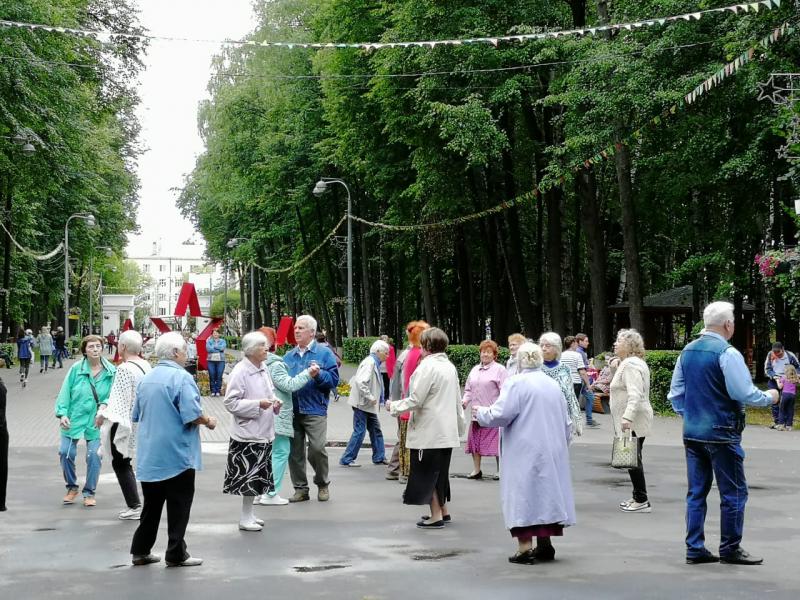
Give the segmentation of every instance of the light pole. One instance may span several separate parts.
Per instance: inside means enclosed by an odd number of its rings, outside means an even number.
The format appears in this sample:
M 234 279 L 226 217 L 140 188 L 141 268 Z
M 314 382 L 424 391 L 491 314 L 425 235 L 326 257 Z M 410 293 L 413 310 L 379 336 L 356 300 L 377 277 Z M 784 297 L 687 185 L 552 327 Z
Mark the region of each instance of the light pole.
M 89 333 L 94 334 L 93 327 L 93 262 L 94 252 L 90 255 L 89 278 L 89 289 L 88 293 L 89 305 L 89 314 L 88 318 L 89 326 Z M 106 257 L 112 256 L 112 251 L 110 247 L 102 246 L 95 249 L 104 251 Z M 102 312 L 102 306 L 101 308 L 101 314 Z
M 70 216 L 67 220 L 65 226 L 65 264 L 64 287 L 64 305 L 65 309 L 64 322 L 64 328 L 65 338 L 69 340 L 69 249 L 69 244 L 68 229 L 70 221 L 76 218 L 84 220 L 90 228 L 96 226 L 96 218 L 90 213 L 77 213 Z
M 256 321 L 254 281 L 254 263 L 251 261 L 250 268 L 250 292 L 251 300 L 250 304 L 251 310 L 251 331 L 255 330 Z M 252 241 L 250 238 L 233 238 L 227 242 L 227 248 L 232 249 L 239 245 L 241 242 Z
M 353 277 L 352 254 L 352 215 L 351 196 L 349 188 L 343 180 L 334 178 L 328 178 L 322 177 L 316 184 L 312 192 L 316 196 L 322 196 L 328 189 L 330 184 L 337 183 L 343 185 L 347 193 L 347 273 L 347 306 L 346 310 L 347 332 L 347 337 L 353 337 Z

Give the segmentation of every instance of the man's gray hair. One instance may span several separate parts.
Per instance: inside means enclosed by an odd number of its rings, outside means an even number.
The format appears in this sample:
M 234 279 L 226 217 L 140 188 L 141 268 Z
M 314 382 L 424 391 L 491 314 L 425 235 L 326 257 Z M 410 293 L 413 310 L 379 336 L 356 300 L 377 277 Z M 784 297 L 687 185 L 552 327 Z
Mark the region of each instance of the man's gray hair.
M 169 332 L 161 335 L 156 342 L 155 347 L 155 353 L 159 359 L 174 360 L 179 351 L 188 352 L 187 344 L 182 335 L 177 332 Z
M 302 315 L 296 318 L 296 322 L 299 323 L 304 320 L 307 326 L 315 332 L 317 331 L 317 322 L 315 318 L 310 315 Z
M 261 331 L 254 331 L 246 334 L 241 341 L 242 351 L 245 356 L 250 356 L 256 350 L 258 346 L 263 345 L 267 348 L 270 346 L 266 336 Z
M 542 334 L 539 339 L 539 344 L 540 346 L 546 343 L 551 345 L 556 351 L 556 359 L 559 360 L 563 349 L 561 337 L 555 332 L 550 331 Z
M 375 354 L 378 352 L 382 352 L 389 353 L 389 345 L 384 341 L 379 339 L 372 344 L 370 348 L 370 354 Z
M 531 342 L 524 342 L 519 348 L 517 352 L 517 361 L 518 359 L 520 369 L 536 369 L 541 368 L 543 361 L 543 354 L 540 346 Z
M 724 325 L 726 321 L 734 321 L 734 307 L 731 303 L 722 301 L 717 301 L 706 306 L 703 312 L 703 321 L 705 326 L 715 326 L 720 327 Z
M 125 346 L 127 352 L 131 354 L 137 355 L 141 353 L 143 342 L 142 336 L 136 330 L 128 330 L 120 334 L 118 341 L 118 347 Z

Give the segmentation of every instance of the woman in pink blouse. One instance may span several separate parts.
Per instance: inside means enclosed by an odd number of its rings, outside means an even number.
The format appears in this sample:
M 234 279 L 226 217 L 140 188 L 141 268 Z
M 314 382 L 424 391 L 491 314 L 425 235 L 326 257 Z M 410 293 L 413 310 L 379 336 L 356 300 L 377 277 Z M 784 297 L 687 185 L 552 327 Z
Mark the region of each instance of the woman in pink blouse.
M 470 415 L 472 407 L 489 407 L 498 399 L 502 385 L 508 374 L 506 369 L 496 361 L 498 353 L 498 346 L 494 341 L 485 340 L 479 345 L 480 355 L 480 363 L 471 370 L 466 383 L 462 401 L 466 413 Z M 474 467 L 467 479 L 482 479 L 481 460 L 482 456 L 491 456 L 496 457 L 499 471 L 499 427 L 482 427 L 474 419 L 469 427 L 466 449 L 466 453 L 472 453 Z M 493 479 L 498 479 L 500 475 L 495 475 Z

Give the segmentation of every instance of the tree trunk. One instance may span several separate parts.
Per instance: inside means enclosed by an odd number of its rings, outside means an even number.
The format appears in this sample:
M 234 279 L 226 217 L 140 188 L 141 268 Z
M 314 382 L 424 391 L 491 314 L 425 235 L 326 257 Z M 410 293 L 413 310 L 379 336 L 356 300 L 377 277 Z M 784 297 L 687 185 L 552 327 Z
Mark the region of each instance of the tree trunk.
M 2 330 L 0 330 L 0 340 L 5 341 L 9 341 L 9 335 L 11 335 L 9 306 L 12 251 L 11 237 L 10 233 L 12 229 L 12 196 L 11 187 L 7 176 L 0 186 L 0 192 L 3 196 L 3 203 L 5 212 L 4 219 L 4 223 L 6 230 L 3 236 L 4 260 L 3 265 L 2 288 L 0 291 L 0 319 L 2 319 Z
M 370 281 L 370 277 L 369 262 L 367 246 L 365 242 L 367 231 L 365 224 L 359 224 L 360 228 L 360 245 L 362 279 L 363 301 L 363 312 L 366 336 L 375 336 L 375 331 L 372 307 L 372 293 Z
M 428 323 L 433 324 L 434 320 L 433 297 L 432 297 L 430 277 L 430 267 L 427 252 L 423 244 L 418 238 L 416 243 L 419 256 L 420 272 L 421 278 L 420 283 L 420 287 L 422 295 L 424 309 L 425 319 Z
M 319 300 L 319 305 L 323 311 L 322 315 L 317 315 L 318 318 L 322 316 L 322 322 L 330 326 L 331 320 L 328 312 L 326 300 L 319 282 L 318 270 L 313 264 L 309 270 L 316 293 Z M 296 206 L 295 209 L 299 228 L 305 251 L 305 255 L 309 253 L 311 249 L 308 242 L 306 231 L 299 207 Z

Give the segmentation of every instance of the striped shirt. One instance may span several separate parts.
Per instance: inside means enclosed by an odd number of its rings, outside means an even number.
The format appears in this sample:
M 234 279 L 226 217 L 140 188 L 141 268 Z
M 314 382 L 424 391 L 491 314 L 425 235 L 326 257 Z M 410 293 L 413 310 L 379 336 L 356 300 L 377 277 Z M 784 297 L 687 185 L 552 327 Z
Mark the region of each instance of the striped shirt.
M 579 353 L 571 350 L 568 350 L 561 353 L 560 362 L 569 368 L 572 381 L 574 384 L 578 384 L 582 382 L 578 369 L 585 370 L 583 359 Z

